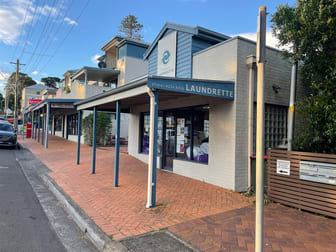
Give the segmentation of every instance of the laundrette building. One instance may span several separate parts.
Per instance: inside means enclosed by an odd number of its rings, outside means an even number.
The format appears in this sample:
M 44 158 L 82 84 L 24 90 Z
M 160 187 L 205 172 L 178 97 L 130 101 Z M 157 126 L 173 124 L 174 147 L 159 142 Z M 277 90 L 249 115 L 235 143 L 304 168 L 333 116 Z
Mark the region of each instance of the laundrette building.
M 251 177 L 251 156 L 255 151 L 256 85 L 257 70 L 255 61 L 256 43 L 241 37 L 231 37 L 200 27 L 192 27 L 166 23 L 146 52 L 143 59 L 148 62 L 148 75 L 129 82 L 118 84 L 117 88 L 76 103 L 78 110 L 94 109 L 105 111 L 115 111 L 116 109 L 129 114 L 128 139 L 128 153 L 133 156 L 149 164 L 149 170 L 159 168 L 236 191 L 246 191 L 250 185 Z M 268 47 L 266 51 L 265 96 L 265 149 L 277 146 L 283 142 L 287 133 L 287 120 L 291 73 L 291 65 L 278 54 L 278 50 Z M 302 98 L 304 91 L 299 81 L 297 89 L 297 96 Z M 155 171 L 153 177 L 153 187 L 155 183 Z M 151 137 L 151 127 L 153 132 Z

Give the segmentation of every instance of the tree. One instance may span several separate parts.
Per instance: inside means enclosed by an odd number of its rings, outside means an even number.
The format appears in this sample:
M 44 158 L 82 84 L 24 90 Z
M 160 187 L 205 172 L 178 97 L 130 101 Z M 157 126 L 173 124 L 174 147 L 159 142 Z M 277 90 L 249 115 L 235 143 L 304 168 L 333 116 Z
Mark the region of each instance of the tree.
M 44 77 L 46 78 L 41 78 L 41 82 L 45 84 L 47 86 L 52 88 L 56 88 L 58 87 L 58 83 L 62 82 L 61 81 L 61 79 L 57 77 Z
M 119 28 L 120 32 L 124 33 L 127 37 L 138 40 L 141 40 L 143 37 L 140 33 L 143 27 L 143 25 L 139 23 L 136 16 L 132 15 L 128 15 L 122 20 L 120 25 Z
M 0 93 L 0 111 L 3 112 L 4 112 L 5 108 L 5 98 L 4 98 L 2 93 Z
M 6 92 L 6 96 L 8 107 L 12 110 L 14 110 L 15 96 L 14 97 L 15 92 L 16 78 L 16 74 L 17 73 L 13 72 L 8 79 L 7 84 L 5 88 Z M 34 85 L 36 84 L 36 80 L 35 82 L 31 77 L 24 73 L 19 72 L 19 79 L 17 89 L 18 98 L 17 96 L 18 101 L 17 108 L 20 108 L 22 92 L 22 89 L 29 86 Z
M 98 112 L 97 115 L 97 144 L 100 145 L 105 145 L 106 140 L 110 137 L 111 133 L 112 125 L 111 117 L 109 114 L 102 112 Z M 92 146 L 92 142 L 93 126 L 92 128 L 93 122 L 93 114 L 90 114 L 90 115 L 84 118 L 83 121 L 83 127 L 84 137 L 85 143 L 90 144 L 88 145 Z
M 309 88 L 309 95 L 303 102 L 298 103 L 298 112 L 302 115 L 305 122 L 305 130 L 300 133 L 295 141 L 297 149 L 307 151 L 329 153 L 336 153 L 336 32 L 336 2 L 333 0 L 297 0 L 296 7 L 291 7 L 287 5 L 281 5 L 277 8 L 277 12 L 272 16 L 272 26 L 274 35 L 278 38 L 280 45 L 290 47 L 283 54 L 284 57 L 288 58 L 294 62 L 299 62 L 300 70 L 299 74 L 302 80 Z

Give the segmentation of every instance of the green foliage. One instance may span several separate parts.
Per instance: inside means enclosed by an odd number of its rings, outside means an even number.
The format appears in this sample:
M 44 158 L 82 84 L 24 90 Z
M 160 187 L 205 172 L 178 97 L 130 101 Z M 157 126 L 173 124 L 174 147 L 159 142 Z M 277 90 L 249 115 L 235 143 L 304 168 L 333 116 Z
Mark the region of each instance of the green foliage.
M 125 34 L 127 37 L 138 40 L 141 40 L 143 36 L 140 33 L 143 27 L 143 25 L 139 23 L 136 16 L 132 15 L 128 15 L 122 20 L 120 25 L 119 27 L 119 31 Z
M 97 133 L 96 137 L 97 141 L 96 141 L 98 145 L 105 145 L 105 141 L 110 137 L 111 133 L 112 123 L 110 115 L 106 113 L 102 112 L 98 112 L 97 115 Z M 90 114 L 90 115 L 84 118 L 83 121 L 83 129 L 85 142 L 91 146 L 92 146 L 93 126 L 93 114 Z
M 61 79 L 57 77 L 44 77 L 46 78 L 41 78 L 41 82 L 45 84 L 47 86 L 53 88 L 57 88 L 59 82 L 60 84 L 61 80 Z
M 16 78 L 16 74 L 17 73 L 13 72 L 8 79 L 7 84 L 5 88 L 6 90 L 6 94 L 8 105 L 8 107 L 12 110 L 14 110 L 15 96 L 14 97 L 15 92 Z M 26 74 L 20 72 L 19 75 L 19 80 L 17 88 L 17 92 L 18 96 L 17 98 L 18 104 L 17 108 L 19 109 L 21 106 L 21 102 L 22 92 L 23 88 L 33 85 L 37 84 L 36 83 L 31 77 Z
M 299 62 L 299 73 L 303 82 L 309 86 L 309 94 L 308 98 L 298 104 L 298 111 L 303 117 L 305 121 L 305 130 L 296 138 L 294 147 L 300 150 L 307 151 L 329 153 L 336 153 L 336 101 L 335 103 L 336 92 L 336 1 L 332 0 L 298 0 L 296 7 L 291 7 L 287 5 L 281 5 L 277 8 L 277 12 L 272 16 L 272 24 L 273 32 L 279 40 L 280 45 L 290 48 L 284 52 L 283 56 L 290 59 L 294 62 Z

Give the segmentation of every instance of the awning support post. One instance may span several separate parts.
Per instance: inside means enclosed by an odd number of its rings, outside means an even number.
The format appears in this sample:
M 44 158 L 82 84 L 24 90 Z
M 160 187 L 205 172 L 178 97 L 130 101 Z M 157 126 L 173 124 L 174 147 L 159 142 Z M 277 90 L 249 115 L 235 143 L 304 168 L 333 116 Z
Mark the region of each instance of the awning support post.
M 150 99 L 150 129 L 149 148 L 149 152 L 148 175 L 148 182 L 147 201 L 146 208 L 155 207 L 156 203 L 156 179 L 157 157 L 157 135 L 158 113 L 158 90 L 149 90 L 148 95 L 149 93 Z
M 48 101 L 47 105 L 46 120 L 46 131 L 45 148 L 48 148 L 49 132 L 49 126 L 50 110 L 50 104 Z
M 96 155 L 96 135 L 97 113 L 97 109 L 95 106 L 93 109 L 93 134 L 92 151 L 92 174 L 95 174 Z
M 38 144 L 40 141 L 40 136 L 41 132 L 40 134 L 41 120 L 41 113 L 39 109 L 38 112 Z
M 82 111 L 78 111 L 78 133 L 77 148 L 77 165 L 79 165 L 80 161 L 80 152 L 81 136 L 81 131 L 82 115 Z
M 115 146 L 115 153 L 114 172 L 114 186 L 117 187 L 118 187 L 119 172 L 119 162 L 120 144 L 120 100 L 116 101 L 116 127 Z
M 31 114 L 32 118 L 31 122 L 32 120 L 32 132 L 31 139 L 34 139 L 35 134 L 34 133 L 34 128 L 35 130 L 34 123 L 34 113 L 32 110 Z
M 41 140 L 41 144 L 44 145 L 44 141 L 45 127 L 45 116 L 44 109 L 42 109 L 42 131 Z

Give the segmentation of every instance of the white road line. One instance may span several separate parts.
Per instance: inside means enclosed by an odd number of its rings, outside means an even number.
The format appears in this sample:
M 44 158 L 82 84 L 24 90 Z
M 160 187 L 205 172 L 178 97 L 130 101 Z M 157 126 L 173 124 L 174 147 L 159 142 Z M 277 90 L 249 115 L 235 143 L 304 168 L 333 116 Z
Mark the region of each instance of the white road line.
M 2 166 L 0 166 L 0 169 L 8 169 L 8 167 Z

